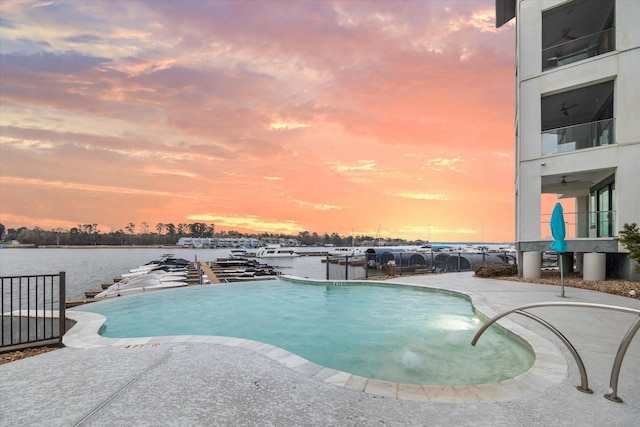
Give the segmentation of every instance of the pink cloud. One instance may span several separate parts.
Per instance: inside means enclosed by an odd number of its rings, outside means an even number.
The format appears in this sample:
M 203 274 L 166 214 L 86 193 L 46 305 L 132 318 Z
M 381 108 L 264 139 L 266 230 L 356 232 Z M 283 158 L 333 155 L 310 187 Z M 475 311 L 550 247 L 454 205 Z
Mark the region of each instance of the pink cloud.
M 2 3 L 0 11 L 8 25 L 3 30 L 0 116 L 1 212 L 3 221 L 30 221 L 41 225 L 98 222 L 104 229 L 121 228 L 129 222 L 185 222 L 198 215 L 241 220 L 225 222 L 247 231 L 259 224 L 300 227 L 311 231 L 349 233 L 352 228 L 375 231 L 380 222 L 390 234 L 416 237 L 427 223 L 433 227 L 432 240 L 465 240 L 478 226 L 478 214 L 484 218 L 486 233 L 495 221 L 493 240 L 512 240 L 513 218 L 513 28 L 492 29 L 493 1 L 431 1 L 425 2 L 367 1 L 187 1 L 183 2 L 129 1 L 122 2 Z

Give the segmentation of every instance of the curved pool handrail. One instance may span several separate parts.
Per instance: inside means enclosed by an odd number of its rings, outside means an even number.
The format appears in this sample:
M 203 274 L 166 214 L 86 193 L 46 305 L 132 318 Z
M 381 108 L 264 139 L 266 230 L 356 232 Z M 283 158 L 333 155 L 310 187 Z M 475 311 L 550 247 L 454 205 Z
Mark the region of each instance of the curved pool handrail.
M 610 385 L 611 393 L 605 394 L 605 398 L 617 402 L 623 402 L 617 395 L 618 379 L 622 362 L 627 349 L 632 339 L 640 328 L 640 318 L 639 316 L 627 332 L 621 342 L 615 358 L 610 380 Z
M 541 318 L 525 311 L 527 309 L 545 307 L 556 307 L 560 306 L 569 307 L 578 307 L 613 310 L 638 315 L 638 317 L 631 326 L 623 338 L 616 354 L 613 365 L 610 380 L 610 388 L 611 392 L 603 396 L 609 400 L 617 402 L 623 402 L 617 395 L 617 389 L 620 370 L 624 356 L 629 345 L 635 335 L 640 328 L 640 310 L 626 307 L 594 303 L 574 302 L 542 302 L 520 306 L 502 313 L 492 318 L 479 329 L 472 340 L 471 345 L 475 346 L 481 335 L 494 323 L 500 319 L 512 313 L 524 315 L 546 327 L 556 335 L 567 347 L 573 356 L 578 366 L 581 378 L 581 385 L 576 388 L 586 393 L 592 392 L 588 387 L 588 381 L 586 371 L 583 363 L 578 353 L 575 348 L 565 336 L 556 328 Z
M 549 329 L 566 345 L 570 352 L 572 354 L 580 372 L 581 382 L 580 386 L 577 386 L 577 389 L 585 393 L 592 394 L 593 392 L 588 386 L 588 380 L 586 370 L 583 362 L 576 349 L 571 343 L 559 330 L 543 319 L 529 312 L 519 310 L 515 312 L 538 322 Z

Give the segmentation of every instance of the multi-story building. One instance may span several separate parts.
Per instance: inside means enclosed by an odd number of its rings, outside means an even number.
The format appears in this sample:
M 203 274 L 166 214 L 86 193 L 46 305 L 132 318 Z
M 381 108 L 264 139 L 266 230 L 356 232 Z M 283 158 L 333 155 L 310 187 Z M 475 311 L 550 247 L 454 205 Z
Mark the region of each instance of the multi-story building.
M 537 258 L 525 255 L 550 250 L 549 220 L 555 201 L 562 201 L 567 227 L 568 254 L 564 258 L 573 261 L 580 271 L 601 272 L 609 277 L 640 279 L 633 271 L 634 264 L 616 238 L 625 223 L 640 223 L 640 0 L 496 0 L 496 23 L 498 27 L 516 18 L 516 148 L 515 153 L 516 243 L 522 272 L 530 268 Z M 571 269 L 573 262 L 562 264 Z

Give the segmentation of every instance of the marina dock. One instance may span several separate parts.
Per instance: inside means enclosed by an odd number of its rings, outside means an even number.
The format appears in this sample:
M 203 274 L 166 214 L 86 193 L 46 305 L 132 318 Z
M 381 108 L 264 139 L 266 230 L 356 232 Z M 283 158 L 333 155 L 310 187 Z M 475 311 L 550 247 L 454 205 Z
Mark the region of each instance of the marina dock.
M 254 259 L 248 259 L 244 257 L 232 257 L 230 258 L 222 258 L 209 262 L 201 261 L 196 264 L 192 262 L 187 265 L 187 273 L 185 279 L 185 286 L 195 286 L 205 284 L 217 284 L 235 282 L 240 282 L 275 279 L 280 272 L 273 267 L 266 264 L 262 264 Z M 122 276 L 114 278 L 112 282 L 103 283 L 100 289 L 85 291 L 85 298 L 66 299 L 65 306 L 68 308 L 103 300 L 108 299 L 108 297 L 96 297 L 101 293 L 124 280 Z M 145 292 L 145 288 L 142 286 L 140 292 Z M 165 288 L 168 289 L 175 288 L 175 286 Z
M 266 264 L 262 264 L 255 259 L 250 259 L 243 257 L 231 257 L 229 258 L 219 258 L 209 263 L 205 263 L 208 269 L 207 277 L 211 274 L 218 281 L 216 282 L 210 279 L 212 283 L 219 283 L 240 282 L 275 279 L 280 273 L 276 268 Z M 207 270 L 203 269 L 205 273 Z
M 205 275 L 208 279 L 211 284 L 217 284 L 221 283 L 220 281 L 210 267 L 206 262 L 200 262 L 200 268 L 202 269 L 203 275 Z

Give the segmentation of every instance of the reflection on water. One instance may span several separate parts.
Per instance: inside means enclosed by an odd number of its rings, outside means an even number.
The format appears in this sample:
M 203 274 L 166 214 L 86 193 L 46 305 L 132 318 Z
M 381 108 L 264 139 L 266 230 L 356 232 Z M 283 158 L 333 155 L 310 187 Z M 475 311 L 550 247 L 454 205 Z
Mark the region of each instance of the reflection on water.
M 447 330 L 476 330 L 479 326 L 479 318 L 470 318 L 466 316 L 452 315 L 442 315 L 436 320 L 437 328 Z
M 422 366 L 423 362 L 422 358 L 417 353 L 410 350 L 405 350 L 400 359 L 400 363 L 407 369 L 414 369 L 412 370 L 418 369 Z

